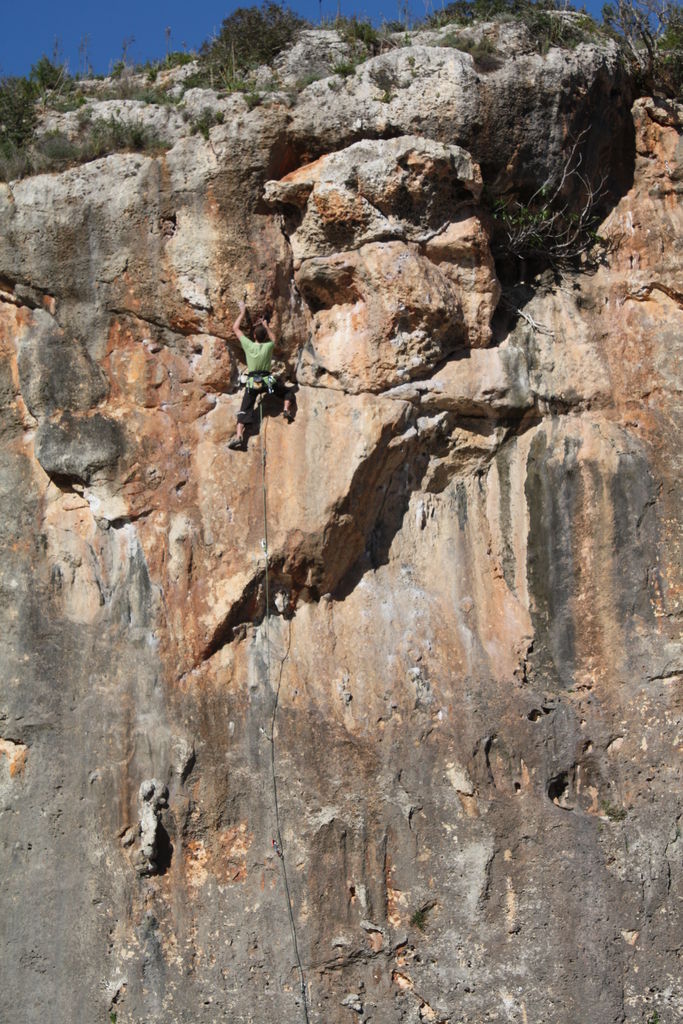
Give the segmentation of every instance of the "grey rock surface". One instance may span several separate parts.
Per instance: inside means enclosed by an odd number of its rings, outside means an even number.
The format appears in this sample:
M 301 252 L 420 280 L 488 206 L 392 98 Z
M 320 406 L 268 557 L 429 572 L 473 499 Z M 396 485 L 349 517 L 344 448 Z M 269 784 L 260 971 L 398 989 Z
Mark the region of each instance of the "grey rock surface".
M 567 136 L 575 136 L 589 126 L 591 142 L 588 171 L 591 176 L 599 169 L 621 187 L 632 142 L 629 111 L 631 88 L 621 69 L 615 46 L 583 44 L 571 52 L 553 49 L 545 56 L 524 53 L 485 74 L 478 71 L 470 54 L 451 47 L 415 45 L 390 51 L 360 64 L 352 77 L 317 81 L 304 90 L 292 115 L 292 134 L 303 146 L 316 138 L 319 152 L 328 152 L 363 137 L 419 134 L 445 143 L 463 146 L 481 166 L 489 185 L 503 191 L 511 185 L 538 185 L 560 168 Z
M 109 388 L 106 375 L 90 357 L 86 348 L 74 339 L 67 337 L 53 317 L 43 310 L 36 310 L 31 317 L 30 328 L 20 342 L 17 359 L 20 388 L 29 411 L 37 419 L 63 411 L 86 411 L 107 398 Z
M 160 819 L 163 808 L 168 807 L 168 787 L 157 779 L 143 781 L 140 786 L 138 797 L 140 809 L 139 834 L 139 845 L 134 855 L 134 860 L 138 873 L 144 876 L 162 873 L 168 868 L 171 854 L 170 842 Z
M 96 414 L 91 417 L 76 417 L 66 412 L 55 422 L 43 422 L 36 432 L 35 445 L 36 458 L 48 475 L 76 480 L 80 483 L 88 483 L 96 472 L 114 464 L 123 451 L 123 441 L 121 427 L 109 418 Z

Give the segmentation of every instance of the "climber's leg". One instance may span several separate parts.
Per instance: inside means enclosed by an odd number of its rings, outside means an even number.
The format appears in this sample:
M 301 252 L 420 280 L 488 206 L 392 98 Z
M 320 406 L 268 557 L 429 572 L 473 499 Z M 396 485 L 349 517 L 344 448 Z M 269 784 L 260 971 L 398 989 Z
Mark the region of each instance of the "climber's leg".
M 284 409 L 283 413 L 286 420 L 293 423 L 295 416 L 295 398 L 293 389 L 287 388 L 281 381 L 276 379 L 274 387 L 274 393 L 279 397 L 284 399 Z
M 238 423 L 235 435 L 229 441 L 227 447 L 233 450 L 246 450 L 247 444 L 244 434 L 244 426 Z
M 240 410 L 237 416 L 237 421 L 236 432 L 234 436 L 228 443 L 228 447 L 234 450 L 246 450 L 247 444 L 245 433 L 246 426 L 252 423 L 254 418 L 254 408 L 258 392 L 250 387 L 245 387 Z

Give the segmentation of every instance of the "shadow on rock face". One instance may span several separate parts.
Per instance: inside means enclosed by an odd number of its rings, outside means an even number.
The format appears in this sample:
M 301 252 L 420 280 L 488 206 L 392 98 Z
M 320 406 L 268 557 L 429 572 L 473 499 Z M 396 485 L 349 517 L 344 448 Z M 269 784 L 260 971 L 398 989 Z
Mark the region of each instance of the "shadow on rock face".
M 113 466 L 124 451 L 123 431 L 118 423 L 98 413 L 91 417 L 82 417 L 64 413 L 56 423 L 43 422 L 36 433 L 35 450 L 38 461 L 48 475 L 87 484 L 97 471 Z
M 169 835 L 164 825 L 160 821 L 157 826 L 156 847 L 156 861 L 155 859 L 157 875 L 164 875 L 171 865 L 174 848 Z
M 37 418 L 61 411 L 83 411 L 93 407 L 107 397 L 109 389 L 106 375 L 93 361 L 84 346 L 64 333 L 54 319 L 43 310 L 34 310 L 31 315 L 31 327 L 21 341 L 18 354 L 19 379 L 23 398 L 32 415 Z

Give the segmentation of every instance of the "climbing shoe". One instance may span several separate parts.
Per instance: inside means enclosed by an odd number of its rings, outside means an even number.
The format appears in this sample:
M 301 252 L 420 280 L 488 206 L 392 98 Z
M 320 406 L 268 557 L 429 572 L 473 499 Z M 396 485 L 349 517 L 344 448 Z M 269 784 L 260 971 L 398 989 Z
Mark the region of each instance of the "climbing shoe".
M 246 451 L 247 447 L 247 443 L 245 438 L 235 435 L 228 443 L 228 448 L 233 450 Z
M 285 420 L 291 423 L 294 422 L 295 416 L 294 410 L 290 409 L 284 409 L 283 413 Z

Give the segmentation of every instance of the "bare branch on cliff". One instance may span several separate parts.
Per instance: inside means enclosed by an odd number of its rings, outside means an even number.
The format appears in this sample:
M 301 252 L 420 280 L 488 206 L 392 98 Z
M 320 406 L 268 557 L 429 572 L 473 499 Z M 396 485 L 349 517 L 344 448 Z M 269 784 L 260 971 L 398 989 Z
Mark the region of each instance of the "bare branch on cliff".
M 649 92 L 664 90 L 669 96 L 678 97 L 683 81 L 683 14 L 680 3 L 675 0 L 617 0 L 616 4 L 608 2 L 603 9 L 603 22 L 622 37 L 634 72 L 642 91 Z
M 536 333 L 552 337 L 555 337 L 555 332 L 548 327 L 535 321 L 530 315 L 510 301 L 504 296 L 501 301 L 505 307 L 523 319 Z
M 605 194 L 605 177 L 596 186 L 581 171 L 583 159 L 580 147 L 587 133 L 587 128 L 575 139 L 559 173 L 547 179 L 525 203 L 519 200 L 501 200 L 493 212 L 500 227 L 499 246 L 504 254 L 522 260 L 542 261 L 558 271 L 566 270 L 580 260 L 592 267 L 610 247 L 607 240 L 598 235 L 596 229 L 601 219 L 600 204 Z
M 653 282 L 643 286 L 636 291 L 630 291 L 625 296 L 625 300 L 646 301 L 650 298 L 653 291 L 659 291 L 666 295 L 683 310 L 683 294 L 665 283 L 659 282 Z

